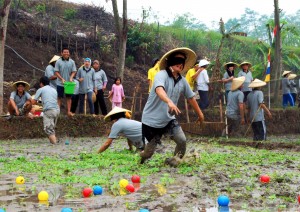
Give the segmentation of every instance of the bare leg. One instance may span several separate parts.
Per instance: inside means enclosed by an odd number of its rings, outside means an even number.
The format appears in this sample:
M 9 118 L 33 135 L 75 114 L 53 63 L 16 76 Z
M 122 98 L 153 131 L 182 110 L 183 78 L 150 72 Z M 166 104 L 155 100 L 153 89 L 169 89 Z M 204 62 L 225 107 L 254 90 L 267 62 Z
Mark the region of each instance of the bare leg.
M 57 143 L 57 140 L 55 134 L 51 134 L 53 135 L 49 135 L 49 139 L 50 143 L 55 144 Z
M 67 103 L 67 114 L 68 116 L 72 116 L 75 114 L 71 113 L 71 98 L 69 97 L 66 98 L 67 100 L 66 99 Z
M 10 115 L 12 115 L 16 112 L 15 111 L 11 102 L 10 100 L 8 103 L 8 113 L 9 111 Z

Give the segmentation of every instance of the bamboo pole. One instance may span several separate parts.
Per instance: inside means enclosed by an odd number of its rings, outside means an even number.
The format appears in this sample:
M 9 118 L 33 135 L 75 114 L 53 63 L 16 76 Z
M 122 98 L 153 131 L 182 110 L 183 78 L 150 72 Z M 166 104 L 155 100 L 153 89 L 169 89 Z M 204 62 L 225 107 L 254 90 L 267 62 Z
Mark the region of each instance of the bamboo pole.
M 189 114 L 189 110 L 187 102 L 187 99 L 185 99 L 185 105 L 186 115 L 187 123 L 190 123 Z

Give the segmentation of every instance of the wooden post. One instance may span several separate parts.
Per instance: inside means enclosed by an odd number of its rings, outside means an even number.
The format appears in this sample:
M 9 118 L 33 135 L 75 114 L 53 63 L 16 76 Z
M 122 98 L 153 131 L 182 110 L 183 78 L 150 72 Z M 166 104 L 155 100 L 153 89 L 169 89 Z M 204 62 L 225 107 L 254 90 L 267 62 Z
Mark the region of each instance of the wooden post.
M 142 99 L 143 95 L 141 91 L 140 97 L 139 108 L 139 112 L 143 111 L 142 110 Z
M 87 98 L 87 94 L 85 94 L 84 101 L 84 115 L 86 115 L 86 104 Z
M 189 114 L 189 110 L 187 102 L 187 99 L 185 99 L 185 105 L 186 115 L 187 123 L 190 123 Z
M 220 122 L 223 122 L 223 114 L 222 101 L 223 100 L 219 99 L 220 109 Z

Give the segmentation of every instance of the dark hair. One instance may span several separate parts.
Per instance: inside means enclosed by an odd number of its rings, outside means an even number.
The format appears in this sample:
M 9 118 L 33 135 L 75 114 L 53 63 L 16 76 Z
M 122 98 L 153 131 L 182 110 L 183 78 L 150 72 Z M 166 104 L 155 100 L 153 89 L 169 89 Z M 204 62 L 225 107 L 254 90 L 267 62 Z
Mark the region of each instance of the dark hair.
M 40 78 L 40 84 L 41 82 L 44 86 L 49 85 L 50 81 L 48 77 L 44 76 Z
M 116 120 L 120 118 L 126 118 L 125 112 L 119 112 L 121 113 L 117 113 L 110 116 L 111 121 Z
M 26 85 L 25 83 L 21 82 L 17 83 L 16 86 L 17 88 L 19 85 L 23 85 L 24 88 Z
M 119 80 L 120 80 L 120 83 L 122 83 L 122 81 L 120 77 L 116 77 L 114 81 L 114 84 L 116 84 L 116 81 Z
M 63 50 L 68 50 L 70 52 L 69 48 L 67 47 L 63 47 L 61 52 L 65 51 Z
M 152 67 L 154 67 L 157 63 L 159 60 L 159 58 L 154 58 L 152 61 Z

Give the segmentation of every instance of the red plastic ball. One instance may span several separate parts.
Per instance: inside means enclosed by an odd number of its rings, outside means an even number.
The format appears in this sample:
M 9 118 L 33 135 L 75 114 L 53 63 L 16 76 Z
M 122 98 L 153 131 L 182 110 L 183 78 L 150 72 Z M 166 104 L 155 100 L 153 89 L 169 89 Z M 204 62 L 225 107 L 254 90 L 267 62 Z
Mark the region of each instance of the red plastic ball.
M 131 181 L 134 183 L 140 183 L 140 177 L 138 175 L 134 175 L 131 177 Z
M 298 198 L 298 203 L 300 203 L 300 195 L 298 195 L 297 200 Z
M 94 191 L 90 188 L 84 188 L 82 192 L 83 197 L 85 197 L 86 198 L 91 196 L 93 192 Z
M 126 186 L 126 190 L 132 193 L 133 191 L 134 193 L 135 189 L 133 185 L 129 184 Z
M 266 175 L 262 175 L 260 178 L 260 182 L 265 183 L 269 183 L 270 181 L 270 176 Z

